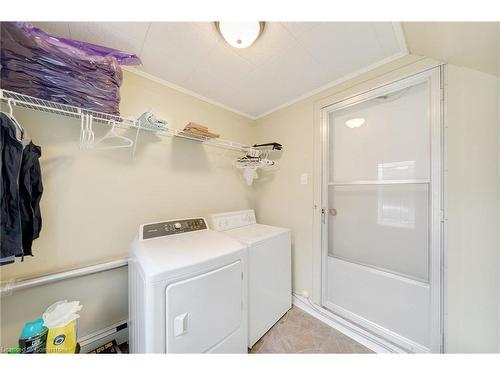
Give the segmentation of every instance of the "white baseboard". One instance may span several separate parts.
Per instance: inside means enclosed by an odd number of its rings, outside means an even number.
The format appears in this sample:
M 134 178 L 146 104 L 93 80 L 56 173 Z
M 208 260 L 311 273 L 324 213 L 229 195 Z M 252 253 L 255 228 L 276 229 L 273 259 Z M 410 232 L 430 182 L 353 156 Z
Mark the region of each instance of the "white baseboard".
M 79 338 L 78 341 L 80 344 L 80 353 L 88 353 L 97 348 L 115 339 L 118 345 L 128 341 L 128 322 L 125 320 L 116 323 L 111 326 L 105 328 L 94 332 L 88 335 Z
M 422 345 L 374 323 L 355 314 L 329 301 L 325 301 L 325 309 L 337 316 L 342 317 L 346 320 L 378 337 L 399 347 L 405 352 L 412 353 L 424 353 L 429 354 L 430 350 Z
M 333 328 L 339 331 L 352 339 L 362 345 L 377 353 L 407 353 L 400 348 L 383 339 L 368 332 L 346 320 L 341 318 L 321 307 L 313 304 L 306 298 L 301 296 L 293 295 L 293 305 Z

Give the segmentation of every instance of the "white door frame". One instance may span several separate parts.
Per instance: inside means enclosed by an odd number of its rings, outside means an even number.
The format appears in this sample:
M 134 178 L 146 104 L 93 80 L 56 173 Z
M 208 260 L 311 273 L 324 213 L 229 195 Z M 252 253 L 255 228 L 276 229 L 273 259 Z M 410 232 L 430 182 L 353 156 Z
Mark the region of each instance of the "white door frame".
M 328 226 L 328 209 L 325 203 L 325 196 L 328 191 L 328 180 L 327 175 L 329 139 L 328 134 L 328 114 L 394 91 L 423 82 L 429 82 L 430 102 L 430 111 L 429 116 L 430 124 L 431 164 L 430 175 L 431 179 L 430 188 L 430 208 L 429 212 L 430 228 L 429 258 L 430 262 L 429 283 L 431 287 L 431 346 L 429 350 L 436 353 L 443 351 L 443 261 L 443 227 L 444 215 L 443 182 L 443 122 L 442 118 L 443 106 L 443 91 L 440 67 L 435 67 L 408 77 L 390 82 L 382 86 L 359 94 L 341 101 L 322 106 L 320 110 L 321 188 L 321 207 L 318 211 L 321 216 L 320 222 L 321 230 L 321 294 L 319 303 L 323 306 L 326 299 L 328 244 L 327 240 Z M 375 333 L 384 339 L 406 347 L 404 343 L 397 339 L 397 335 L 381 330 Z

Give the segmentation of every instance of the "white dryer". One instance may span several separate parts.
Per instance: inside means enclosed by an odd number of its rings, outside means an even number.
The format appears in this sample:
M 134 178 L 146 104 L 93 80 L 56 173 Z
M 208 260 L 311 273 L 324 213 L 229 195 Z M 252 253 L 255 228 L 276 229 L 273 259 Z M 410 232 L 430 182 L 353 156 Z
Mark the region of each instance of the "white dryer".
M 133 240 L 130 248 L 129 271 L 129 344 L 132 353 L 247 353 L 247 248 L 239 242 L 218 232 L 209 230 L 204 218 L 192 218 L 140 225 L 139 235 Z
M 254 210 L 243 210 L 209 215 L 209 221 L 212 229 L 222 232 L 248 246 L 249 287 L 248 316 L 249 327 L 248 334 L 248 345 L 250 349 L 292 306 L 291 283 L 291 233 L 290 229 L 271 226 L 256 223 Z

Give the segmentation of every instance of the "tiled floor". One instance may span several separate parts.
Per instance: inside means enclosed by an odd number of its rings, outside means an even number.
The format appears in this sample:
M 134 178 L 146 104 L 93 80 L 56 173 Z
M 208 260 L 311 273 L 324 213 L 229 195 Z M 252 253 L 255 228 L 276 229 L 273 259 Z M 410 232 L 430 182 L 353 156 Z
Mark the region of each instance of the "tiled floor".
M 373 352 L 340 332 L 332 328 L 296 307 L 293 307 L 290 311 L 263 336 L 251 349 L 250 353 L 361 353 L 373 353 Z

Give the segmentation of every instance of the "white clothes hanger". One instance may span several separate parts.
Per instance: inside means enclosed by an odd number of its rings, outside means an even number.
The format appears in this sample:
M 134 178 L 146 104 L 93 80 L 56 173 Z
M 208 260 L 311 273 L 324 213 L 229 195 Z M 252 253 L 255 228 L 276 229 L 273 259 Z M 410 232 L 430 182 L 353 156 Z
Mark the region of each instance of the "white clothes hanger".
M 139 132 L 141 129 L 141 121 L 137 121 L 137 127 L 134 144 L 132 154 L 132 158 L 135 158 L 135 155 L 138 143 Z
M 12 100 L 10 97 L 8 100 L 9 112 L 9 116 L 12 117 L 13 117 L 13 111 Z
M 99 149 L 104 150 L 104 149 L 108 150 L 112 149 L 125 148 L 131 147 L 134 145 L 134 141 L 124 136 L 117 134 L 115 130 L 116 123 L 115 121 L 111 121 L 109 122 L 113 124 L 112 125 L 111 129 L 100 139 L 96 142 L 94 143 L 94 147 L 106 140 L 113 139 L 117 139 L 122 140 L 126 143 L 123 144 L 106 146 L 104 147 L 99 147 Z
M 80 141 L 80 148 L 88 148 L 93 144 L 94 140 L 94 133 L 92 127 L 93 120 L 93 116 L 88 114 L 82 114 L 81 116 Z
M 86 126 L 87 136 L 86 142 L 88 148 L 89 147 L 93 144 L 94 140 L 94 134 L 92 126 L 93 124 L 93 116 L 91 115 L 87 115 L 87 119 L 86 123 L 87 127 Z
M 9 113 L 5 112 L 2 113 L 4 113 L 10 118 L 18 129 L 19 133 L 20 131 L 21 136 L 24 135 L 24 128 L 22 127 L 14 116 L 13 113 L 13 108 L 12 104 L 13 100 L 14 99 L 10 98 L 7 101 L 7 103 L 9 107 Z
M 85 115 L 83 114 L 81 114 L 80 135 L 80 148 L 82 148 L 84 147 L 85 131 Z

